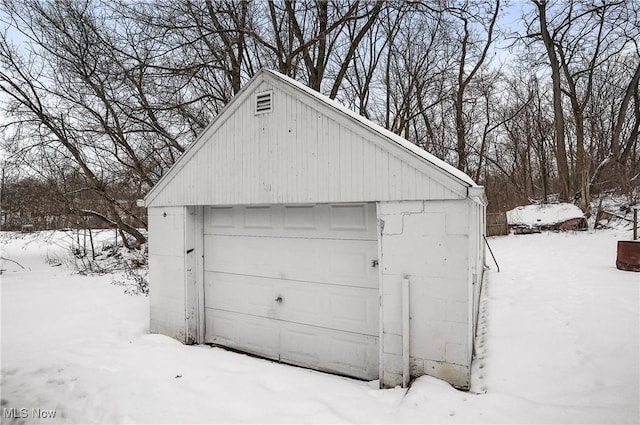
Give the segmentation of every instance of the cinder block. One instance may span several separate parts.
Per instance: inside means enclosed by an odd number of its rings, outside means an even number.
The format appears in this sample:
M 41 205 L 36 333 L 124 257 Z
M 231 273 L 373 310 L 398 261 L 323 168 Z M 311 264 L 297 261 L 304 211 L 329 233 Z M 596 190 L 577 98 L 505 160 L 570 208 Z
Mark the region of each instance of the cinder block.
M 383 235 L 399 235 L 403 233 L 403 215 L 390 215 L 383 218 L 384 222 Z
M 469 265 L 468 260 L 468 248 L 466 236 L 446 235 L 444 236 L 437 236 L 429 240 L 430 244 L 427 247 L 425 254 L 427 266 L 421 273 L 415 273 L 435 277 L 467 277 Z
M 417 275 L 421 275 L 427 277 L 441 277 L 445 276 L 447 269 L 446 261 L 450 251 L 448 247 L 447 238 L 443 235 L 433 235 L 429 237 L 426 237 L 421 245 L 420 260 L 419 267 L 413 273 Z
M 466 199 L 460 200 L 439 200 L 425 201 L 424 212 L 456 213 L 457 212 L 466 213 L 468 207 L 468 203 Z
M 468 320 L 468 315 L 469 305 L 467 302 L 453 301 L 451 300 L 446 302 L 446 309 L 445 320 L 453 322 L 465 323 L 466 324 Z
M 424 374 L 424 360 L 421 358 L 412 356 L 411 358 L 410 356 L 410 373 L 412 377 L 416 377 L 420 376 Z
M 441 362 L 433 361 L 426 359 L 424 361 L 424 372 L 429 375 L 447 381 L 457 388 L 462 389 L 468 389 L 470 384 L 470 369 L 469 367 Z
M 424 201 L 390 201 L 388 202 L 380 202 L 379 207 L 380 215 L 382 216 L 397 215 L 405 213 L 415 213 L 422 212 L 424 208 Z M 388 217 L 382 217 L 386 220 Z
M 416 251 L 415 252 L 407 253 L 403 255 L 388 254 L 383 257 L 384 261 L 382 272 L 386 274 L 392 274 L 404 276 L 409 275 L 416 276 L 425 275 L 425 270 L 429 270 L 429 259 L 425 256 Z
M 446 325 L 447 342 L 449 343 L 468 344 L 471 336 L 471 327 L 467 323 L 449 322 L 444 322 Z
M 429 296 L 425 296 L 424 298 L 419 300 L 415 300 L 416 302 L 422 304 L 422 309 L 424 313 L 424 320 L 432 322 L 433 321 L 439 321 L 443 320 L 446 316 L 446 306 L 447 302 L 443 299 Z
M 419 214 L 410 214 L 404 216 L 404 231 L 420 238 L 423 235 L 444 235 L 446 232 L 446 217 L 444 213 L 421 213 Z
M 466 366 L 470 366 L 470 357 L 468 348 L 466 344 L 447 343 L 445 347 L 445 362 L 455 364 Z
M 447 302 L 452 301 L 467 302 L 469 295 L 469 290 L 465 277 L 458 278 L 442 277 L 426 277 L 427 294 L 431 296 L 446 300 Z
M 404 251 L 404 254 L 392 254 L 387 250 L 385 248 L 383 258 L 383 273 L 389 274 L 408 275 L 423 275 L 425 270 L 429 268 L 428 258 L 416 250 L 412 251 Z M 416 245 L 415 249 L 420 249 Z
M 446 233 L 450 235 L 467 235 L 470 230 L 470 218 L 469 214 L 461 213 L 447 213 L 446 216 Z
M 383 275 L 383 281 L 381 282 L 383 290 L 382 301 L 382 312 L 383 328 L 385 332 L 400 334 L 401 332 L 401 315 L 402 301 L 401 286 L 400 284 L 402 277 L 395 275 Z
M 418 232 L 412 231 L 408 232 L 405 228 L 402 234 L 394 235 L 382 234 L 382 247 L 385 256 L 410 257 L 412 261 L 420 261 L 422 257 L 429 245 L 426 239 Z
M 446 334 L 446 322 L 436 321 L 425 323 L 415 323 L 411 333 L 412 337 L 410 344 L 410 351 L 414 356 L 432 360 L 445 361 L 445 344 L 448 342 Z

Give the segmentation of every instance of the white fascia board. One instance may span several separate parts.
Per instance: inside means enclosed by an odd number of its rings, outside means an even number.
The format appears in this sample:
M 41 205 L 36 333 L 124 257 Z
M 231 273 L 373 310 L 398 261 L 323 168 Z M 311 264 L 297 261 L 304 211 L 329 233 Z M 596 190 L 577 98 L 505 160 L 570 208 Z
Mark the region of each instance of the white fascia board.
M 477 203 L 481 205 L 486 206 L 488 203 L 484 186 L 472 186 L 467 188 L 467 197 L 473 200 Z

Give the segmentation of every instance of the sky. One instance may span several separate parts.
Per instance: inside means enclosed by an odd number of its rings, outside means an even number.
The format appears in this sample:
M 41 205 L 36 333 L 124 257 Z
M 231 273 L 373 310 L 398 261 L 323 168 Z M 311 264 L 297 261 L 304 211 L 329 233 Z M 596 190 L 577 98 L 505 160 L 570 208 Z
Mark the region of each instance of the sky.
M 520 19 L 523 11 L 531 10 L 531 3 L 527 1 L 519 0 L 513 1 L 506 1 L 501 5 L 502 10 L 498 25 L 503 28 L 508 32 L 515 32 L 522 31 L 523 27 Z M 508 64 L 514 53 L 509 47 L 513 40 L 499 40 L 495 45 L 491 53 L 493 60 L 493 66 L 497 68 L 504 64 Z M 11 41 L 17 44 L 26 42 L 27 38 L 17 30 L 8 24 L 8 17 L 4 12 L 0 10 L 0 31 L 6 34 Z M 6 152 L 0 146 L 0 162 L 7 158 Z M 7 122 L 7 116 L 0 110 L 0 123 Z M 0 92 L 0 101 L 6 101 L 6 96 Z M 1 132 L 0 137 L 4 137 Z

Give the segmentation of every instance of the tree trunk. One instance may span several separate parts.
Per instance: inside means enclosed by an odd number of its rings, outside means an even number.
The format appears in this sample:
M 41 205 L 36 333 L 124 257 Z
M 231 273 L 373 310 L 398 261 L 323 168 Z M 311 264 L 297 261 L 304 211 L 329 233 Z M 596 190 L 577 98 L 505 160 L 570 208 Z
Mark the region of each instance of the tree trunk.
M 560 199 L 563 201 L 568 201 L 571 193 L 569 170 L 565 143 L 564 130 L 565 125 L 563 112 L 560 73 L 560 65 L 554 47 L 552 38 L 548 31 L 546 13 L 546 6 L 547 4 L 545 0 L 538 1 L 533 0 L 537 7 L 540 24 L 540 29 L 547 54 L 550 64 L 552 76 L 553 99 L 554 121 L 556 153 L 556 157 L 560 182 Z

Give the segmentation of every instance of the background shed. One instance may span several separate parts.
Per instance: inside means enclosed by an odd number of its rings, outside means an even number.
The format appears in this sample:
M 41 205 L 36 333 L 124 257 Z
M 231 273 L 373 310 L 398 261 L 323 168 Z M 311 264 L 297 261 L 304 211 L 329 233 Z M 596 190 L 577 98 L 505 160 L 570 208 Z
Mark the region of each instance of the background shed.
M 405 140 L 289 78 L 273 71 L 261 70 L 207 128 L 144 199 L 149 213 L 151 331 L 168 335 L 186 343 L 213 343 L 289 363 L 366 379 L 379 379 L 382 386 L 393 386 L 425 372 L 463 388 L 469 387 L 473 342 L 484 263 L 485 191 L 466 175 Z

